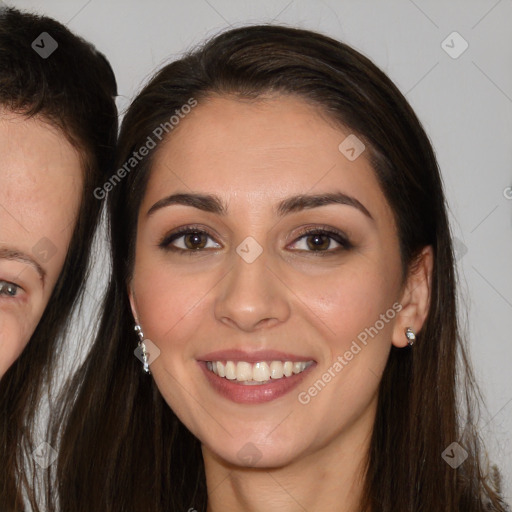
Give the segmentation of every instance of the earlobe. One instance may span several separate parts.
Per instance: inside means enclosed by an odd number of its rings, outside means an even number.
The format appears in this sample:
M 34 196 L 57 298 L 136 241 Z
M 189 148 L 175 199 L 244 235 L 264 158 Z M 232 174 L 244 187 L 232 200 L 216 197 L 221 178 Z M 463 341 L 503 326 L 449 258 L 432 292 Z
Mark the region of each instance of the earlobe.
M 426 246 L 422 250 L 413 263 L 410 268 L 406 283 L 402 295 L 401 302 L 402 308 L 396 318 L 392 336 L 392 342 L 394 346 L 402 348 L 415 341 L 412 337 L 411 330 L 416 336 L 420 332 L 428 315 L 430 307 L 434 254 L 431 246 Z

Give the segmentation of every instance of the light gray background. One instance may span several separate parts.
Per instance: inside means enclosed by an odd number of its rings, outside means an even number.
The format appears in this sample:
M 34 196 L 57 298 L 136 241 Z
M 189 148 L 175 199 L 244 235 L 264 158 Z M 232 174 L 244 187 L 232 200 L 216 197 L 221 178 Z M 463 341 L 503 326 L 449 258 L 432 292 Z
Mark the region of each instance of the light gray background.
M 512 132 L 512 0 L 411 1 L 299 0 L 243 1 L 213 0 L 146 0 L 5 0 L 5 4 L 52 16 L 96 45 L 109 59 L 117 75 L 120 96 L 118 104 L 122 110 L 155 69 L 206 38 L 226 28 L 271 21 L 320 31 L 348 43 L 368 56 L 390 76 L 406 96 L 422 121 L 433 142 L 443 174 L 457 248 L 461 284 L 460 293 L 467 307 L 460 319 L 469 332 L 473 364 L 486 398 L 488 411 L 480 422 L 481 434 L 486 439 L 491 459 L 503 468 L 507 497 L 512 497 L 512 236 Z M 469 43 L 468 49 L 456 59 L 447 54 L 441 43 L 455 30 Z M 102 291 L 101 277 L 90 289 L 90 297 L 100 298 Z M 462 48 L 460 40 L 448 38 L 452 53 Z M 95 299 L 91 298 L 89 307 L 97 306 Z M 82 318 L 80 324 L 88 324 L 87 318 Z

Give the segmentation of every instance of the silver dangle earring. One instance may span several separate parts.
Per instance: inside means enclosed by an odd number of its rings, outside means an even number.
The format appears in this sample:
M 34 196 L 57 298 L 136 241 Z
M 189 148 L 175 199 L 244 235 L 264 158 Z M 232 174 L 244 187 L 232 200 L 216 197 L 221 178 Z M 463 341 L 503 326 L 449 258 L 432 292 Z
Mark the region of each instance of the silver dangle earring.
M 414 331 L 409 327 L 408 326 L 405 330 L 405 335 L 408 341 L 407 342 L 409 346 L 413 346 L 416 340 L 416 335 Z
M 139 355 L 142 360 L 143 366 L 143 371 L 150 374 L 148 359 L 148 355 L 144 341 L 144 334 L 140 325 L 136 324 L 134 328 L 139 338 L 138 347 L 136 351 Z

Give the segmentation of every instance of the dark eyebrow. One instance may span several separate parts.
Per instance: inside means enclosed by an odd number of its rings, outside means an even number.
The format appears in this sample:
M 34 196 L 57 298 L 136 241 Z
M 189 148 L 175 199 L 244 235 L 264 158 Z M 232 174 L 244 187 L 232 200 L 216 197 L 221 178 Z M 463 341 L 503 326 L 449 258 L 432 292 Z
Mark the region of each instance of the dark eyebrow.
M 355 207 L 371 220 L 375 220 L 365 206 L 355 198 L 341 192 L 312 195 L 299 195 L 290 197 L 278 203 L 276 211 L 277 215 L 281 217 L 292 212 L 309 209 L 331 204 L 340 204 Z M 210 195 L 182 193 L 168 196 L 155 203 L 148 211 L 147 216 L 150 216 L 158 210 L 173 204 L 179 204 L 189 206 L 211 213 L 217 214 L 223 216 L 227 214 L 227 206 L 218 196 Z
M 282 216 L 295 211 L 314 208 L 321 206 L 332 204 L 338 204 L 351 206 L 356 208 L 373 221 L 373 217 L 364 205 L 360 201 L 353 197 L 341 192 L 313 195 L 299 195 L 288 198 L 279 203 L 277 210 L 278 215 Z
M 199 194 L 179 193 L 164 198 L 155 203 L 147 212 L 147 216 L 149 216 L 161 209 L 174 204 L 179 204 L 193 207 L 204 211 L 221 215 L 225 215 L 227 212 L 227 206 L 223 203 L 221 199 L 216 196 Z
M 31 266 L 36 270 L 40 277 L 44 285 L 45 278 L 46 276 L 46 272 L 40 264 L 32 258 L 26 254 L 22 252 L 15 249 L 0 248 L 0 259 L 12 260 L 21 262 L 27 264 Z

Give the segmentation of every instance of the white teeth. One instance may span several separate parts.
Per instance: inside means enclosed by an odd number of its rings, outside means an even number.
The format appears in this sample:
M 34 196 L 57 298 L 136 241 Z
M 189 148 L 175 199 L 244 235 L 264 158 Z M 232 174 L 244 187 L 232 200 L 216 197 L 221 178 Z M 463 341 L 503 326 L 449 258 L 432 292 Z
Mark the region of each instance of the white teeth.
M 262 382 L 266 381 L 270 379 L 270 370 L 269 365 L 265 362 L 260 362 L 262 363 L 257 363 L 253 365 L 253 380 L 260 382 Z
M 252 379 L 252 365 L 249 363 L 241 361 L 237 363 L 236 370 L 236 375 L 237 381 L 247 381 Z
M 302 362 L 278 361 L 250 363 L 242 361 L 235 362 L 231 361 L 222 362 L 220 361 L 208 361 L 206 364 L 208 370 L 221 377 L 231 380 L 236 380 L 245 384 L 253 385 L 279 379 L 300 373 L 311 365 L 313 361 Z
M 305 363 L 301 362 L 295 362 L 293 365 L 293 373 L 296 374 L 297 374 L 301 372 L 305 369 Z
M 283 372 L 286 377 L 288 377 L 292 375 L 293 365 L 293 363 L 289 361 L 288 361 L 284 363 L 283 368 Z
M 220 361 L 216 363 L 217 369 L 217 374 L 221 377 L 225 377 L 225 368 L 222 362 L 220 362 Z
M 230 380 L 234 380 L 237 378 L 236 367 L 233 361 L 228 361 L 225 366 L 225 373 L 226 378 Z
M 283 365 L 281 361 L 272 361 L 270 365 L 270 375 L 272 379 L 277 379 L 282 378 L 284 374 L 283 371 Z

